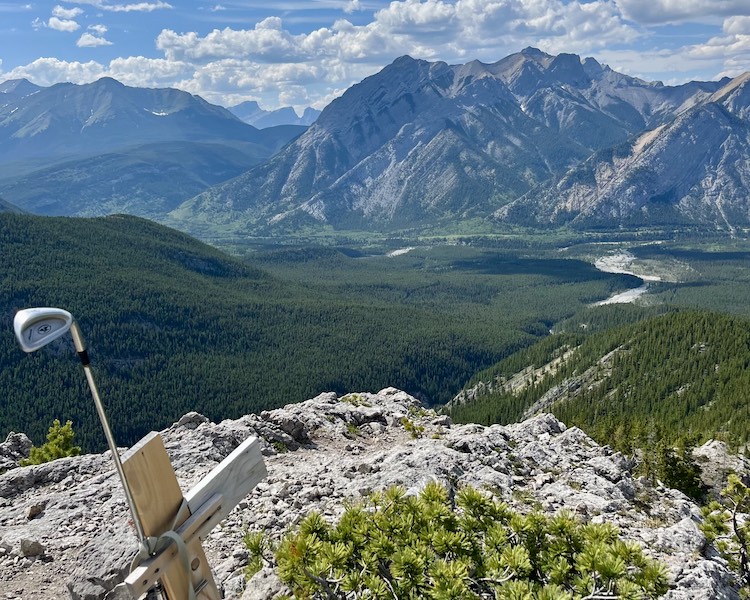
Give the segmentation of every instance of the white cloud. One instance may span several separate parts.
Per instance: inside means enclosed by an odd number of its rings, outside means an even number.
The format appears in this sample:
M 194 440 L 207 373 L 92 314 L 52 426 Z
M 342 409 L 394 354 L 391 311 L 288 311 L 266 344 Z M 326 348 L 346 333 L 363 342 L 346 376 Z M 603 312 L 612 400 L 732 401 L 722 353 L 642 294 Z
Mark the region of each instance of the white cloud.
M 62 19 L 53 16 L 47 21 L 46 25 L 50 28 L 58 31 L 67 32 L 73 32 L 79 29 L 80 25 L 74 20 Z
M 750 16 L 734 16 L 725 20 L 723 26 L 723 31 L 728 34 L 735 35 L 750 35 Z
M 141 56 L 113 59 L 109 64 L 107 74 L 127 85 L 145 87 L 174 87 L 176 82 L 191 78 L 195 70 L 192 66 L 186 63 L 157 59 L 146 58 Z
M 744 0 L 618 0 L 617 4 L 626 18 L 642 23 L 653 24 L 692 21 L 696 22 L 709 20 L 733 14 L 750 15 L 750 2 Z
M 151 12 L 155 10 L 166 9 L 172 9 L 173 7 L 169 3 L 161 1 L 155 2 L 143 2 L 134 4 L 116 5 L 111 5 L 101 6 L 102 9 L 116 12 Z
M 111 4 L 104 0 L 69 0 L 76 3 L 93 6 L 101 10 L 115 12 L 150 12 L 161 9 L 173 9 L 172 5 L 162 0 L 157 0 L 153 2 L 142 2 L 126 4 Z
M 83 9 L 76 7 L 68 9 L 56 4 L 52 11 L 52 15 L 61 19 L 74 19 L 80 15 L 84 13 Z
M 101 36 L 105 34 L 108 30 L 108 29 L 105 25 L 101 24 L 95 24 L 93 25 L 88 25 L 87 29 Z
M 361 0 L 349 0 L 343 9 L 345 13 L 350 14 L 356 11 L 364 10 L 362 5 Z
M 169 60 L 194 60 L 198 62 L 226 58 L 253 58 L 269 62 L 299 61 L 307 58 L 299 43 L 305 36 L 294 36 L 283 29 L 281 19 L 277 17 L 269 17 L 256 24 L 253 30 L 238 30 L 227 28 L 220 30 L 214 30 L 204 37 L 200 37 L 195 33 L 179 34 L 170 30 L 163 30 L 159 35 L 156 42 L 157 48 L 163 51 Z
M 106 73 L 102 65 L 94 61 L 84 63 L 63 61 L 55 58 L 40 58 L 25 66 L 16 68 L 2 74 L 4 79 L 12 79 L 25 78 L 41 86 L 48 86 L 63 82 L 84 83 L 89 83 L 103 77 Z
M 227 9 L 225 7 L 219 4 L 217 4 L 210 8 L 211 12 L 219 12 L 224 11 Z
M 20 4 L 13 2 L 0 2 L 0 13 L 17 13 L 23 11 L 28 11 L 34 8 L 32 4 Z
M 77 47 L 91 47 L 108 46 L 113 44 L 110 41 L 101 36 L 90 34 L 92 33 L 83 33 L 76 43 Z

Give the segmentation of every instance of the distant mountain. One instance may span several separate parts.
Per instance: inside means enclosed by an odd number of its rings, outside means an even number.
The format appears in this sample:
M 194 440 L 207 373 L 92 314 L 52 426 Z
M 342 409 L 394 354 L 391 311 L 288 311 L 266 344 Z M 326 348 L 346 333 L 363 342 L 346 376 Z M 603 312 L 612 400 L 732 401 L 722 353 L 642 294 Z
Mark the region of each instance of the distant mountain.
M 87 85 L 60 84 L 47 88 L 36 87 L 24 80 L 5 82 L 0 87 L 9 100 L 0 107 L 0 194 L 23 208 L 43 214 L 93 216 L 117 211 L 152 217 L 163 214 L 207 187 L 233 177 L 266 159 L 303 131 L 304 127 L 287 125 L 260 130 L 243 122 L 225 109 L 208 103 L 196 96 L 174 89 L 145 89 L 128 87 L 112 79 L 106 78 Z
M 619 146 L 650 128 L 666 126 L 679 115 L 708 103 L 726 82 L 697 82 L 675 87 L 646 82 L 616 72 L 594 60 L 566 54 L 553 57 L 531 47 L 492 64 L 476 62 L 452 66 L 404 57 L 353 87 L 331 103 L 305 133 L 265 163 L 232 180 L 209 189 L 171 213 L 187 229 L 195 223 L 218 224 L 267 233 L 291 231 L 308 225 L 391 230 L 452 225 L 468 219 L 490 217 L 540 184 L 564 176 L 596 152 Z
M 298 125 L 309 126 L 317 119 L 321 111 L 308 107 L 304 111 L 301 118 L 292 107 L 284 107 L 271 111 L 267 111 L 263 109 L 254 101 L 247 101 L 234 106 L 229 107 L 230 112 L 245 122 L 254 126 L 260 129 L 281 125 Z
M 25 79 L 17 79 L 13 80 L 10 80 L 0 83 L 0 105 L 22 98 L 29 96 L 42 90 L 43 88 L 32 83 Z
M 25 96 L 0 108 L 0 162 L 6 163 L 30 158 L 56 160 L 74 155 L 94 155 L 143 144 L 167 141 L 237 142 L 256 145 L 259 156 L 267 153 L 262 134 L 255 128 L 241 121 L 225 109 L 208 103 L 199 97 L 174 89 L 149 89 L 128 87 L 110 78 L 103 78 L 93 83 L 81 85 L 64 83 L 41 89 L 36 93 Z
M 747 193 L 750 188 L 750 74 L 744 74 L 680 113 L 672 120 L 647 131 L 614 148 L 601 151 L 551 184 L 533 190 L 523 197 L 498 211 L 497 216 L 502 220 L 535 224 L 554 224 L 571 223 L 582 228 L 618 224 L 634 226 L 699 224 L 730 232 L 750 226 L 750 204 Z
M 0 197 L 0 213 L 7 212 L 16 213 L 20 213 L 25 212 L 16 206 L 12 204 L 7 202 Z
M 0 193 L 8 196 L 31 213 L 50 216 L 100 216 L 116 213 L 124 213 L 153 218 L 159 218 L 189 198 L 211 186 L 241 174 L 250 166 L 260 162 L 259 158 L 238 148 L 226 145 L 183 141 L 148 144 L 131 149 L 86 158 L 70 160 L 14 177 L 0 178 Z

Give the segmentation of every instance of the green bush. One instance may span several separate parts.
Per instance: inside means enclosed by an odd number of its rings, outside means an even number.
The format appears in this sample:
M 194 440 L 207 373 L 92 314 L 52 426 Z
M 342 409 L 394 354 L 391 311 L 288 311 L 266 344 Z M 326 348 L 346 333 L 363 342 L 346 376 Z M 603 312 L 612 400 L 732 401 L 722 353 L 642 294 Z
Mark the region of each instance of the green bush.
M 34 465 L 45 463 L 60 458 L 79 455 L 81 451 L 80 447 L 73 444 L 74 433 L 71 421 L 67 421 L 65 425 L 61 425 L 60 420 L 56 419 L 50 427 L 47 436 L 47 442 L 40 447 L 32 446 L 29 458 L 21 461 L 21 466 Z
M 739 477 L 733 474 L 729 476 L 727 487 L 721 492 L 721 501 L 713 501 L 702 509 L 704 520 L 701 528 L 709 542 L 714 543 L 731 568 L 738 574 L 741 598 L 750 598 L 750 520 L 748 516 L 750 512 L 750 488 L 743 484 Z
M 270 559 L 264 555 L 269 547 L 253 534 L 247 538 L 254 568 L 260 568 L 261 557 L 275 563 L 280 578 L 292 591 L 295 598 L 367 598 L 387 600 L 427 598 L 437 600 L 490 598 L 513 600 L 569 600 L 587 598 L 645 599 L 661 597 L 669 588 L 664 567 L 645 557 L 637 543 L 621 541 L 615 527 L 608 524 L 582 524 L 567 513 L 549 517 L 537 512 L 523 515 L 469 487 L 463 488 L 453 499 L 442 486 L 431 482 L 418 496 L 409 496 L 398 486 L 373 495 L 367 502 L 348 507 L 337 524 L 331 525 L 315 512 L 302 521 L 297 530 L 284 536 Z

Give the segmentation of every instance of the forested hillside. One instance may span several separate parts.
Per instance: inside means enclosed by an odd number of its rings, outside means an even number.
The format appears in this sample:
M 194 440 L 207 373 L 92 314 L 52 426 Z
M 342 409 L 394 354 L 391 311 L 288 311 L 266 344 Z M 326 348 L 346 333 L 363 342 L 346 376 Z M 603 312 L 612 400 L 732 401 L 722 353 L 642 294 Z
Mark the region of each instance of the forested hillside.
M 750 441 L 750 320 L 709 312 L 673 312 L 633 324 L 590 334 L 582 332 L 555 335 L 506 359 L 475 377 L 469 386 L 485 383 L 476 390 L 475 398 L 453 406 L 452 415 L 461 422 L 504 423 L 516 421 L 530 411 L 544 410 L 552 412 L 565 423 L 577 425 L 600 441 L 624 450 L 647 445 L 657 440 L 674 443 L 686 440 L 701 442 L 711 438 L 724 439 L 736 448 Z
M 84 378 L 68 337 L 36 353 L 24 356 L 12 336 L 14 311 L 31 306 L 57 306 L 69 310 L 79 322 L 89 348 L 99 387 L 119 443 L 131 444 L 149 430 L 162 428 L 193 409 L 216 421 L 312 397 L 323 391 L 375 390 L 396 385 L 433 403 L 448 401 L 475 372 L 548 333 L 550 325 L 573 314 L 587 303 L 633 284 L 630 277 L 602 273 L 583 261 L 563 259 L 545 260 L 457 247 L 428 249 L 396 257 L 351 257 L 339 251 L 283 250 L 264 254 L 262 271 L 178 232 L 135 217 L 115 216 L 96 219 L 49 218 L 0 213 L 0 394 L 0 438 L 10 430 L 25 431 L 39 444 L 53 419 L 71 420 L 84 451 L 102 447 L 104 442 Z

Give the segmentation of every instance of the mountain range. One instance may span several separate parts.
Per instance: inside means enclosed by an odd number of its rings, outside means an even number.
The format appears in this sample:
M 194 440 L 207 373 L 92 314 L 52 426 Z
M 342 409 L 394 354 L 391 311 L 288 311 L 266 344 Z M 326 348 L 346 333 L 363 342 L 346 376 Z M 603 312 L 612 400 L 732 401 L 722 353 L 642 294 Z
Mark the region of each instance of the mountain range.
M 86 85 L 62 84 L 42 88 L 23 80 L 8 81 L 0 85 L 0 196 L 36 214 L 85 216 L 122 212 L 154 217 L 163 214 L 207 187 L 232 177 L 269 157 L 305 129 L 297 126 L 283 126 L 260 130 L 243 122 L 226 109 L 208 103 L 199 97 L 174 89 L 145 89 L 128 87 L 108 77 Z
M 598 228 L 688 226 L 733 233 L 750 226 L 750 203 L 745 192 L 750 182 L 750 76 L 671 86 L 623 75 L 591 58 L 568 54 L 553 56 L 531 47 L 490 64 L 474 61 L 458 66 L 403 57 L 357 84 L 327 106 L 309 127 L 289 125 L 258 130 L 227 110 L 180 91 L 131 89 L 108 78 L 81 87 L 66 83 L 44 89 L 24 81 L 5 82 L 0 88 L 5 103 L 0 110 L 0 195 L 23 209 L 40 214 L 92 215 L 125 212 L 148 217 L 194 233 L 258 235 L 294 234 L 306 228 L 391 231 L 452 230 L 480 221 L 490 228 L 516 226 Z M 240 117 L 258 124 L 294 110 L 264 111 L 253 102 L 232 107 Z
M 254 126 L 260 129 L 281 125 L 296 125 L 309 126 L 316 120 L 321 111 L 310 107 L 305 108 L 302 115 L 300 117 L 292 107 L 283 107 L 275 110 L 269 111 L 262 109 L 256 101 L 247 101 L 236 105 L 229 107 L 230 111 L 245 122 Z
M 530 47 L 490 65 L 476 61 L 460 66 L 403 57 L 353 87 L 331 103 L 307 131 L 271 159 L 236 178 L 207 190 L 172 213 L 187 228 L 192 222 L 239 223 L 259 231 L 292 230 L 303 225 L 324 224 L 335 228 L 398 229 L 436 225 L 446 227 L 473 218 L 546 226 L 574 221 L 576 225 L 648 225 L 656 223 L 690 223 L 730 230 L 750 224 L 747 199 L 741 192 L 750 163 L 745 147 L 748 122 L 746 78 L 668 86 L 623 75 L 595 61 L 568 54 L 552 56 Z M 610 191 L 602 180 L 585 174 L 607 172 L 607 160 L 617 162 L 618 172 L 611 177 L 620 187 Z M 597 211 L 575 209 L 582 181 L 588 182 L 586 208 L 596 199 Z M 640 167 L 625 156 L 643 155 Z

